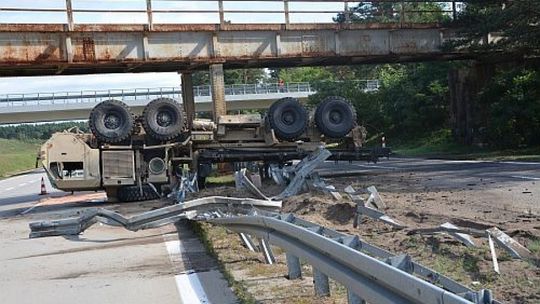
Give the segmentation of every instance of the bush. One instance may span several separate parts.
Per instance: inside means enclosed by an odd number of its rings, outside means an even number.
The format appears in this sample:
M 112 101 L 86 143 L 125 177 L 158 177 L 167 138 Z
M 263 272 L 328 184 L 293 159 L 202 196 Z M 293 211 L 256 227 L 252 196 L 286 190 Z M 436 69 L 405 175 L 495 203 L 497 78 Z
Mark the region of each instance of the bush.
M 540 144 L 540 101 L 540 76 L 538 71 L 527 69 L 518 69 L 500 73 L 479 95 L 479 102 L 487 108 L 488 118 L 484 133 L 484 140 L 494 147 L 503 148 L 511 148 L 533 146 Z

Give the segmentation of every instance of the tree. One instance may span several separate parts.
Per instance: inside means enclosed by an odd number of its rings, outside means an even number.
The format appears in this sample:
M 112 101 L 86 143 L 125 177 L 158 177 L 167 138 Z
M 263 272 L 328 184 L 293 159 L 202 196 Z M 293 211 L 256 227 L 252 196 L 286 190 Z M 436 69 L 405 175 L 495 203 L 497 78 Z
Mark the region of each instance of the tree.
M 224 71 L 225 84 L 254 84 L 264 82 L 270 77 L 267 74 L 264 69 L 231 69 Z M 204 71 L 200 71 L 193 74 L 193 84 L 196 86 L 205 85 L 209 85 L 210 81 L 209 72 Z
M 361 3 L 350 9 L 349 13 L 340 13 L 333 21 L 340 23 L 347 22 L 347 17 L 351 23 L 388 23 L 397 22 L 424 23 L 441 22 L 449 20 L 449 16 L 444 13 L 445 4 L 440 3 L 426 2 L 404 3 L 374 2 L 370 3 Z
M 458 15 L 458 19 L 452 24 L 461 29 L 460 32 L 461 39 L 449 43 L 447 47 L 454 48 L 466 48 L 472 51 L 498 51 L 511 52 L 520 55 L 524 57 L 540 55 L 540 10 L 537 0 L 521 0 L 517 1 L 505 0 L 496 0 L 469 2 L 463 11 Z

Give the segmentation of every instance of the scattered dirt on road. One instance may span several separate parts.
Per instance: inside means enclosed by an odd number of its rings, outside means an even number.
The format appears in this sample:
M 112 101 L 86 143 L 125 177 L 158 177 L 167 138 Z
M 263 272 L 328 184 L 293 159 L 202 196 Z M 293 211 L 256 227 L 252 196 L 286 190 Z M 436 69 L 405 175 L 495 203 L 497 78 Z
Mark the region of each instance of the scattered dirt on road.
M 327 182 L 342 190 L 350 184 L 357 190 L 364 190 L 369 186 L 375 185 L 387 206 L 386 214 L 410 227 L 400 231 L 372 219 L 364 219 L 356 230 L 352 226 L 355 204 L 348 198 L 338 201 L 333 200 L 331 196 L 320 193 L 306 193 L 287 199 L 283 203 L 282 212 L 295 214 L 300 217 L 348 234 L 358 235 L 366 241 L 397 254 L 408 253 L 415 260 L 476 290 L 487 288 L 493 290 L 496 299 L 511 303 L 540 303 L 540 207 L 538 203 L 540 195 L 540 185 L 533 182 L 494 184 L 480 180 L 472 181 L 463 187 L 454 188 L 438 183 L 434 177 L 415 173 L 392 172 L 352 177 L 328 179 Z M 250 252 L 243 248 L 237 236 L 218 227 L 203 225 L 218 257 L 237 282 L 242 282 L 252 296 L 261 303 L 347 303 L 346 290 L 340 285 L 332 283 L 332 297 L 323 299 L 314 298 L 312 286 L 311 266 L 303 265 L 304 276 L 303 280 L 289 281 L 285 276 L 287 272 L 284 253 L 274 247 L 278 265 L 264 265 L 260 254 Z M 441 234 L 431 236 L 407 235 L 410 228 L 425 228 L 438 226 L 449 221 L 456 226 L 479 229 L 497 227 L 513 237 L 532 251 L 535 258 L 526 261 L 513 259 L 501 249 L 497 249 L 501 275 L 494 272 L 486 239 L 474 238 L 478 248 L 468 248 L 449 236 Z M 253 196 L 246 192 L 236 192 L 232 187 L 225 187 L 229 189 L 216 188 L 201 192 L 198 196 L 215 194 L 241 196 Z M 279 189 L 269 183 L 262 188 L 278 193 Z

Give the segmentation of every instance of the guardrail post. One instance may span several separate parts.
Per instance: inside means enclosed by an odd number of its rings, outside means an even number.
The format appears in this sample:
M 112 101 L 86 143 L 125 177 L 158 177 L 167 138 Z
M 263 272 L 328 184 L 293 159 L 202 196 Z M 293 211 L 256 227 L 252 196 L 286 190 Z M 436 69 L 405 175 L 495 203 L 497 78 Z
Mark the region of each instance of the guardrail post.
M 289 280 L 300 279 L 302 276 L 301 266 L 299 258 L 289 253 L 286 253 L 286 259 L 288 270 L 288 278 Z
M 348 304 L 366 304 L 366 301 L 349 290 L 347 292 L 348 300 Z
M 256 252 L 257 250 L 257 249 L 250 235 L 244 233 L 240 233 L 238 234 L 239 236 L 241 241 L 247 249 L 253 252 Z
M 261 238 L 260 240 L 259 238 L 259 243 L 260 251 L 262 252 L 266 263 L 271 265 L 275 263 L 275 259 L 273 253 L 269 244 L 267 240 L 263 238 Z
M 316 296 L 321 297 L 325 297 L 330 296 L 330 292 L 329 281 L 328 276 L 323 273 L 317 269 L 313 267 L 313 275 L 314 287 Z

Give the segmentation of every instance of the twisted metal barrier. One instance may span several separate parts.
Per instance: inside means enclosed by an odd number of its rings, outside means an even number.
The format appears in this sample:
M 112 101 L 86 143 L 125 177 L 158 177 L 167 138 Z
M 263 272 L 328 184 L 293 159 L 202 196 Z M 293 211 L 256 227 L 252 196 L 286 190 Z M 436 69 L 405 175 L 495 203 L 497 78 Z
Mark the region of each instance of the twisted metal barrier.
M 349 303 L 408 303 L 445 304 L 462 303 L 493 304 L 501 303 L 493 299 L 492 293 L 488 290 L 475 291 L 445 276 L 415 262 L 407 255 L 393 255 L 387 251 L 366 242 L 355 236 L 351 236 L 301 219 L 291 214 L 280 214 L 273 211 L 280 208 L 282 202 L 224 197 L 207 197 L 151 211 L 129 218 L 108 210 L 100 209 L 88 211 L 76 218 L 30 223 L 31 232 L 30 237 L 40 237 L 60 235 L 77 235 L 98 221 L 109 225 L 122 226 L 130 230 L 148 229 L 175 222 L 181 219 L 190 219 L 219 225 L 238 233 L 248 249 L 256 250 L 255 244 L 251 239 L 252 235 L 259 239 L 259 248 L 268 264 L 275 263 L 270 244 L 283 248 L 286 252 L 289 279 L 302 277 L 300 258 L 312 265 L 313 269 L 315 293 L 320 296 L 327 296 L 330 292 L 328 281 L 330 277 L 347 288 Z

